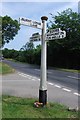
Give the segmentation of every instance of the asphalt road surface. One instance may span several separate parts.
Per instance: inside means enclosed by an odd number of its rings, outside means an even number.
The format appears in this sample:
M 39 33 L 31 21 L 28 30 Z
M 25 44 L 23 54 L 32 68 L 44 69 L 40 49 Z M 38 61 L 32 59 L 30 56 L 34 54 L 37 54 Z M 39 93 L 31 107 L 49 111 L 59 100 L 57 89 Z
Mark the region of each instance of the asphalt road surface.
M 8 64 L 17 70 L 16 71 L 14 74 L 4 75 L 3 74 L 2 81 L 2 92 L 3 94 L 7 94 L 19 96 L 24 97 L 37 97 L 38 99 L 38 95 L 40 80 L 40 70 L 38 66 L 34 66 L 32 65 L 19 63 L 6 60 L 3 61 Z M 71 107 L 75 108 L 79 106 L 79 101 L 80 97 L 79 90 L 79 82 L 77 81 L 80 81 L 79 76 L 79 74 L 77 73 L 68 72 L 64 72 L 59 70 L 48 69 L 47 72 L 48 76 L 47 80 L 48 92 L 48 101 L 58 102 L 66 105 L 70 107 Z

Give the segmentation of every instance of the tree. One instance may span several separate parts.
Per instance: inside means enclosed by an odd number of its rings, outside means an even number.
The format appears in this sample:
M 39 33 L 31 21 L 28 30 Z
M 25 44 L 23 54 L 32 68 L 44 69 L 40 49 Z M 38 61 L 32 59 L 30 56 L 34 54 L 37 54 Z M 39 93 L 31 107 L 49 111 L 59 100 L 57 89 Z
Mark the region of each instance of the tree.
M 6 58 L 11 58 L 17 60 L 19 56 L 19 51 L 13 49 L 9 49 L 5 48 L 6 49 L 2 50 L 3 56 Z
M 34 52 L 34 63 L 40 65 L 41 63 L 41 45 L 37 45 Z
M 20 25 L 19 25 L 17 20 L 14 20 L 10 17 L 6 15 L 7 16 L 1 17 L 0 15 L 0 19 L 2 19 L 2 46 L 6 45 L 5 44 L 5 43 L 9 43 L 10 40 L 13 40 L 16 35 L 17 33 L 18 35 L 18 30 L 20 29 Z
M 49 41 L 48 46 L 48 63 L 54 66 L 60 67 L 59 66 L 71 68 L 75 68 L 79 66 L 78 60 L 80 60 L 80 56 L 79 58 L 80 52 L 80 14 L 79 14 L 75 12 L 73 12 L 70 8 L 60 13 L 58 11 L 58 15 L 57 16 L 53 16 L 53 14 L 51 14 L 52 18 L 52 21 L 50 21 L 50 25 L 51 24 L 48 29 L 61 28 L 61 29 L 66 31 L 66 38 L 59 40 Z
M 51 25 L 49 29 L 57 28 L 61 28 L 61 29 L 66 31 L 67 35 L 65 39 L 56 41 L 60 44 L 62 44 L 63 47 L 67 47 L 71 50 L 76 49 L 80 50 L 80 14 L 79 14 L 75 12 L 73 12 L 70 8 L 60 13 L 58 11 L 58 16 L 53 16 L 51 13 L 53 20 L 52 22 L 51 20 Z
M 20 54 L 19 59 L 20 57 L 20 61 L 28 62 L 29 63 L 33 63 L 34 61 L 34 44 L 32 42 L 28 42 L 24 45 L 23 46 L 20 50 L 21 51 Z
M 32 42 L 28 42 L 24 45 L 23 46 L 20 50 L 24 51 L 25 50 L 33 50 L 34 48 L 34 44 Z

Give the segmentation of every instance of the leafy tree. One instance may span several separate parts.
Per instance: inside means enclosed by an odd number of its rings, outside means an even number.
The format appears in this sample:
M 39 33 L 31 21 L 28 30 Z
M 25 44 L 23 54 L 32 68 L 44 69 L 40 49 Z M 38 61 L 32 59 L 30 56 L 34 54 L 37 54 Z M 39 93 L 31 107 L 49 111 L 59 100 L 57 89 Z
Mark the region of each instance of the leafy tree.
M 61 29 L 66 31 L 66 38 L 59 40 L 49 41 L 48 46 L 48 64 L 55 66 L 62 67 L 74 68 L 79 66 L 79 64 L 78 60 L 80 60 L 80 56 L 79 58 L 80 52 L 80 14 L 79 14 L 75 12 L 73 12 L 70 8 L 60 13 L 58 11 L 58 15 L 57 16 L 53 16 L 53 14 L 51 14 L 52 18 L 52 21 L 50 21 L 50 25 L 51 24 L 48 29 L 61 28 Z
M 20 25 L 19 25 L 17 20 L 14 20 L 10 17 L 6 15 L 7 16 L 1 17 L 0 18 L 1 20 L 2 18 L 2 45 L 3 47 L 5 43 L 9 43 L 10 40 L 13 40 L 16 35 L 17 33 L 18 35 L 18 30 L 20 29 Z
M 24 45 L 23 46 L 20 50 L 21 52 L 19 57 L 21 61 L 28 62 L 29 63 L 33 63 L 34 59 L 34 44 L 32 42 L 28 42 Z
M 58 11 L 58 16 L 53 16 L 51 13 L 53 20 L 52 22 L 51 20 L 51 25 L 49 29 L 57 28 L 61 28 L 61 29 L 66 31 L 67 35 L 65 39 L 56 41 L 59 42 L 57 43 L 62 45 L 62 46 L 67 48 L 71 50 L 75 49 L 79 49 L 80 51 L 80 14 L 79 14 L 75 12 L 73 12 L 70 8 L 60 13 Z
M 40 65 L 41 61 L 41 45 L 37 45 L 34 52 L 34 63 Z
M 2 50 L 3 56 L 6 58 L 11 58 L 17 60 L 18 60 L 19 55 L 19 51 L 13 49 L 9 49 L 5 48 L 6 49 Z
M 21 51 L 26 50 L 30 50 L 34 49 L 34 44 L 32 42 L 28 42 L 24 45 L 23 46 L 20 50 L 23 50 Z

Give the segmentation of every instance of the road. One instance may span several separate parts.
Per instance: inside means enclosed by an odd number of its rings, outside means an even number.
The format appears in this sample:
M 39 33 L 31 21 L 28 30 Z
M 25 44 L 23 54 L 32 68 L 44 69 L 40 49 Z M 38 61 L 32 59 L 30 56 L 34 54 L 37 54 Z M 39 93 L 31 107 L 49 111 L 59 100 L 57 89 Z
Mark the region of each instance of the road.
M 57 83 L 70 88 L 77 90 L 79 90 L 79 85 L 78 87 L 79 84 L 78 79 L 80 79 L 79 77 L 79 73 L 65 72 L 58 70 L 54 70 L 48 69 L 47 74 L 48 78 L 47 76 L 47 80 L 53 82 L 57 84 Z M 26 74 L 29 74 L 35 76 L 40 77 L 40 70 L 39 66 L 36 66 L 28 64 L 19 63 L 6 60 L 3 61 L 8 64 L 18 71 L 22 72 Z
M 39 86 L 40 80 L 40 70 L 38 66 L 37 66 L 26 64 L 19 63 L 6 60 L 3 61 L 8 64 L 14 68 L 16 69 L 16 73 L 5 76 L 5 74 L 2 78 L 2 92 L 6 94 L 15 95 L 25 97 L 38 97 Z M 70 107 L 77 107 L 79 103 L 80 95 L 78 89 L 79 91 L 79 84 L 78 79 L 79 74 L 77 73 L 68 72 L 64 72 L 59 70 L 56 70 L 48 69 L 47 73 L 48 75 L 48 79 L 47 77 L 48 83 L 47 81 L 48 89 L 48 101 L 53 101 L 61 103 L 66 105 Z

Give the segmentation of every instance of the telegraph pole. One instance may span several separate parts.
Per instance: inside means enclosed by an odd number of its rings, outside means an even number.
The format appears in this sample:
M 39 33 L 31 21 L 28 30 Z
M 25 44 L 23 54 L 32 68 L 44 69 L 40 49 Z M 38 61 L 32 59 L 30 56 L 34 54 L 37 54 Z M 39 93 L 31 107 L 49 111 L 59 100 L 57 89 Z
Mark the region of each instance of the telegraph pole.
M 47 48 L 46 41 L 46 34 L 45 36 L 46 32 L 46 22 L 48 19 L 48 17 L 44 16 L 41 17 L 42 23 L 42 34 L 41 47 L 42 47 L 41 50 L 41 77 L 39 91 L 39 102 L 44 104 L 43 105 L 43 106 L 46 105 L 47 101 L 47 70 L 46 57 L 47 59 L 46 52 Z

